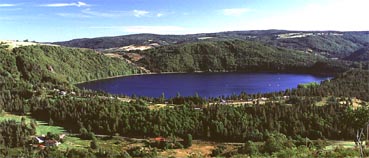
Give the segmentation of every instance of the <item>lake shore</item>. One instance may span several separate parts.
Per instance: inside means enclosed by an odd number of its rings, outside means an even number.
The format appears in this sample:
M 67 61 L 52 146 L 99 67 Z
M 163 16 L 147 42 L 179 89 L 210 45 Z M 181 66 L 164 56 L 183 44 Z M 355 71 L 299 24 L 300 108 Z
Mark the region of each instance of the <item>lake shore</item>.
M 122 75 L 112 76 L 99 79 L 95 79 L 87 81 L 80 82 L 74 83 L 73 84 L 75 85 L 91 82 L 105 80 L 117 78 L 133 76 L 151 75 L 164 74 L 177 74 L 194 73 L 206 73 L 208 72 L 200 71 L 197 71 L 193 72 L 162 72 L 158 73 L 154 72 L 148 73 L 130 74 Z
M 123 94 L 129 96 L 134 94 L 139 96 L 158 97 L 162 94 L 165 93 L 168 98 L 175 96 L 179 92 L 184 96 L 191 96 L 197 93 L 202 96 L 209 97 L 229 96 L 235 94 L 239 94 L 244 91 L 250 94 L 275 92 L 279 91 L 283 91 L 286 89 L 295 88 L 300 84 L 304 84 L 312 82 L 320 83 L 322 81 L 327 79 L 326 77 L 316 76 L 309 74 L 274 73 L 268 72 L 249 73 L 235 72 L 195 72 L 189 73 L 179 72 L 161 72 L 163 73 L 136 74 L 137 77 L 126 77 L 130 75 L 125 75 L 125 77 L 109 79 L 98 80 L 95 82 L 85 82 L 87 83 L 77 85 L 77 87 L 94 90 L 100 90 L 109 93 L 118 95 Z
M 248 73 L 284 73 L 303 74 L 309 74 L 321 76 L 333 76 L 334 78 L 335 74 L 333 73 L 323 73 L 325 74 L 318 73 L 300 72 L 281 71 L 277 72 L 278 71 L 246 71 L 242 72 L 234 71 L 195 71 L 193 72 L 154 72 L 146 73 L 130 74 L 120 75 L 107 77 L 99 79 L 96 79 L 85 81 L 73 83 L 75 85 L 77 85 L 90 82 L 105 80 L 117 78 L 133 76 L 151 75 L 166 74 L 176 74 L 195 73 L 221 73 L 229 72 Z

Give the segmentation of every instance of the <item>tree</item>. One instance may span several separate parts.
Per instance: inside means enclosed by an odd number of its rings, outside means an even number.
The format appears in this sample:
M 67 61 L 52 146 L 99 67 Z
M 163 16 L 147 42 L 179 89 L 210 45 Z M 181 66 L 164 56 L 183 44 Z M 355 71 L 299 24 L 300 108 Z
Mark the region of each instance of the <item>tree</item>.
M 213 148 L 211 155 L 212 157 L 216 157 L 222 154 L 226 148 L 225 146 L 221 145 L 217 146 L 214 150 Z
M 98 147 L 96 138 L 93 138 L 91 142 L 90 143 L 90 148 L 93 149 L 97 149 Z
M 4 42 L 0 42 L 0 49 L 6 49 L 10 46 L 8 45 Z
M 287 139 L 285 135 L 278 133 L 272 133 L 271 135 L 270 133 L 264 145 L 264 151 L 270 153 L 268 154 L 273 154 L 271 153 L 276 152 L 281 150 L 285 148 L 284 144 L 287 142 Z
M 259 150 L 255 143 L 251 141 L 249 141 L 245 143 L 242 147 L 238 149 L 238 153 L 243 154 L 253 155 L 259 152 Z
M 55 123 L 54 122 L 52 118 L 50 118 L 48 123 L 50 127 L 51 126 Z
M 187 135 L 184 140 L 184 144 L 183 144 L 185 148 L 191 147 L 192 145 L 192 135 L 191 134 L 187 134 Z
M 95 138 L 95 136 L 93 132 L 88 132 L 86 128 L 81 128 L 80 131 L 80 138 L 83 139 L 90 140 Z
M 160 104 L 161 103 L 165 103 L 165 96 L 164 92 L 163 92 L 159 99 Z

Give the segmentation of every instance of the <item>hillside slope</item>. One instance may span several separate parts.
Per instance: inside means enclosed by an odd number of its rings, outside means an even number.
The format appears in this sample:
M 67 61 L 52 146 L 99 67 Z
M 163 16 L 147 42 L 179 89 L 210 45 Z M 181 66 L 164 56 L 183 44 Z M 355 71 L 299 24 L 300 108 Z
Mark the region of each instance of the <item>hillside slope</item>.
M 345 56 L 345 60 L 358 61 L 368 61 L 369 59 L 369 47 L 366 47 L 362 48 L 358 50 L 346 57 Z
M 76 39 L 68 41 L 60 42 L 55 42 L 55 44 L 59 44 L 64 46 L 73 47 L 85 48 L 98 49 L 104 49 L 121 47 L 131 45 L 147 45 L 152 43 L 156 43 L 160 45 L 166 45 L 179 43 L 191 41 L 197 41 L 197 38 L 191 36 L 181 35 L 167 35 L 145 34 L 134 34 L 132 35 L 128 35 L 112 37 L 104 37 L 92 38 Z
M 276 71 L 310 72 L 336 72 L 343 71 L 348 67 L 348 63 L 337 61 L 333 61 L 319 55 L 299 51 L 295 51 L 281 48 L 271 47 L 261 43 L 237 40 L 230 41 L 200 42 L 166 46 L 139 52 L 145 57 L 137 62 L 156 72 L 183 72 L 206 71 Z
M 138 70 L 134 67 L 124 61 L 124 60 L 116 58 L 110 58 L 91 50 L 83 49 L 78 49 L 62 47 L 44 46 L 27 46 L 25 47 L 14 48 L 12 51 L 0 48 L 0 58 L 2 59 L 0 62 L 0 77 L 1 81 L 0 86 L 3 89 L 17 89 L 13 86 L 23 83 L 23 87 L 27 85 L 33 87 L 43 83 L 66 84 L 104 78 L 111 76 L 136 73 Z
M 361 70 L 355 69 L 357 70 L 350 70 L 346 72 L 340 74 L 334 78 L 330 80 L 323 81 L 319 86 L 301 87 L 295 89 L 290 93 L 293 94 L 303 96 L 325 96 L 327 97 L 332 96 L 351 97 L 355 97 L 369 102 L 369 71 Z
M 101 49 L 116 48 L 131 45 L 148 45 L 152 43 L 156 43 L 160 45 L 168 45 L 185 43 L 203 41 L 217 41 L 235 39 L 254 41 L 258 41 L 272 46 L 276 46 L 291 49 L 304 51 L 308 50 L 332 58 L 342 58 L 347 56 L 353 52 L 369 44 L 369 32 L 349 32 L 327 31 L 296 31 L 274 30 L 256 30 L 252 31 L 236 31 L 213 33 L 194 34 L 186 35 L 166 35 L 144 34 L 139 34 L 111 37 L 104 37 L 85 39 L 77 39 L 69 41 L 54 43 L 60 45 L 74 47 L 97 49 Z

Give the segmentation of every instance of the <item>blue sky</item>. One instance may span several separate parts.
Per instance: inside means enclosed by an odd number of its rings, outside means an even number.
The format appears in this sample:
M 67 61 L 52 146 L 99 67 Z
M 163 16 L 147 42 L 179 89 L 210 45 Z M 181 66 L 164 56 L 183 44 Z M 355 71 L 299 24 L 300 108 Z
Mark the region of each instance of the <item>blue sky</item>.
M 365 0 L 75 0 L 33 0 L 32 2 L 20 0 L 0 0 L 0 39 L 17 40 L 26 39 L 40 41 L 59 41 L 77 38 L 87 38 L 105 36 L 111 36 L 140 33 L 175 34 L 183 34 L 226 31 L 243 30 L 278 29 L 299 30 L 328 30 L 351 31 L 369 30 L 369 23 L 366 16 L 369 15 L 369 1 Z

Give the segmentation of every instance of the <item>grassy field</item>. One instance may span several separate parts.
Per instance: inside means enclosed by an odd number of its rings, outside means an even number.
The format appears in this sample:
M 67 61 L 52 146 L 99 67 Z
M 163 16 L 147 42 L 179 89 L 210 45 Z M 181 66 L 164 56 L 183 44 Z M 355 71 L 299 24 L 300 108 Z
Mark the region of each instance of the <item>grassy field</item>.
M 353 141 L 327 141 L 332 144 L 328 146 L 326 146 L 325 150 L 332 150 L 337 147 L 350 148 L 355 148 L 355 142 Z

